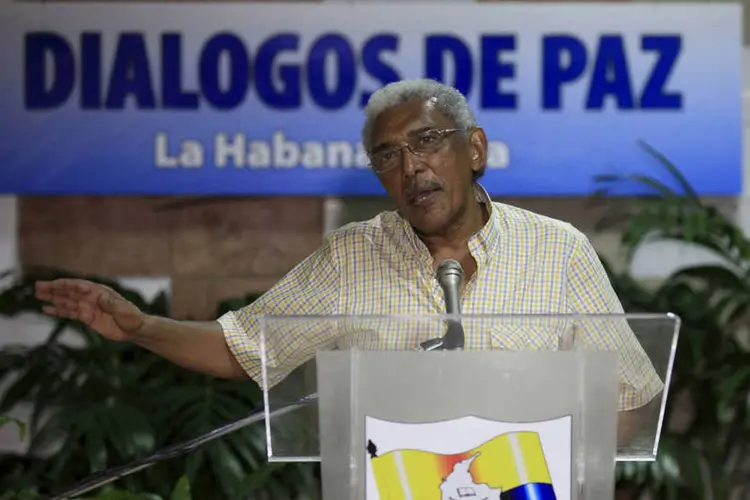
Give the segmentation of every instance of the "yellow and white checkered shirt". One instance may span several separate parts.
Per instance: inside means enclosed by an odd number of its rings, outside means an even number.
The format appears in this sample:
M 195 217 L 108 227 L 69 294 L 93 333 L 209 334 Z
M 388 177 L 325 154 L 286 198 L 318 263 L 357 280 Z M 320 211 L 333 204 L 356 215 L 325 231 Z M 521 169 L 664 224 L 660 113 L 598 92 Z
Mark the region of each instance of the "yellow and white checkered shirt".
M 299 264 L 258 300 L 242 309 L 228 313 L 219 318 L 228 346 L 240 364 L 253 380 L 262 384 L 259 318 L 264 315 L 445 315 L 443 294 L 435 278 L 432 256 L 408 223 L 395 212 L 385 212 L 367 221 L 349 224 L 329 234 L 320 248 Z M 621 314 L 623 310 L 596 252 L 585 235 L 569 224 L 515 207 L 491 201 L 484 189 L 477 185 L 477 195 L 490 209 L 489 221 L 469 242 L 469 249 L 477 264 L 477 271 L 467 285 L 461 299 L 463 315 L 552 314 Z M 593 329 L 583 328 L 583 341 L 605 349 L 618 351 L 620 362 L 620 410 L 642 406 L 662 390 L 663 385 L 625 320 L 621 319 Z M 308 329 L 291 328 L 266 343 L 266 356 L 277 377 L 283 376 L 312 357 L 320 347 L 330 341 L 331 326 L 315 328 L 311 323 Z M 467 348 L 518 349 L 557 349 L 561 320 L 555 328 L 544 328 L 539 328 L 540 323 L 493 328 L 487 339 L 481 339 L 466 326 Z M 387 338 L 391 334 L 387 325 L 379 340 L 390 347 L 412 349 L 417 346 Z

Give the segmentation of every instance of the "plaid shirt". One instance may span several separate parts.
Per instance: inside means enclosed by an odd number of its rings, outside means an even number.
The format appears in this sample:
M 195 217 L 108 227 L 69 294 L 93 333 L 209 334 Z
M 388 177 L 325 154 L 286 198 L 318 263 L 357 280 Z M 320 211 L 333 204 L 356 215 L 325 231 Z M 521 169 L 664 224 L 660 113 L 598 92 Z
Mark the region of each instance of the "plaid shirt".
M 549 314 L 620 314 L 624 312 L 596 252 L 585 235 L 569 224 L 508 205 L 491 201 L 485 190 L 477 185 L 477 197 L 491 209 L 488 223 L 469 240 L 469 249 L 477 264 L 477 271 L 466 286 L 461 299 L 463 315 L 547 315 L 537 320 L 527 318 L 519 322 L 488 318 L 466 319 L 466 349 L 557 349 L 561 333 L 571 326 L 572 319 L 550 319 Z M 376 315 L 425 316 L 446 313 L 442 291 L 436 282 L 431 254 L 406 221 L 395 212 L 383 212 L 369 221 L 351 223 L 327 235 L 323 245 L 299 264 L 258 300 L 239 310 L 228 313 L 219 318 L 227 344 L 242 367 L 255 382 L 261 383 L 260 315 Z M 584 322 L 576 339 L 603 349 L 618 351 L 620 362 L 620 410 L 643 406 L 664 388 L 662 383 L 624 318 Z M 306 322 L 286 323 L 278 334 L 268 330 L 264 334 L 269 373 L 276 381 L 312 357 L 318 349 L 330 343 L 333 335 L 353 335 L 339 322 L 317 318 Z M 414 349 L 416 337 L 409 331 L 397 331 L 407 323 L 380 319 L 380 325 L 369 322 L 369 340 L 382 348 Z M 407 330 L 414 330 L 421 320 L 415 319 Z

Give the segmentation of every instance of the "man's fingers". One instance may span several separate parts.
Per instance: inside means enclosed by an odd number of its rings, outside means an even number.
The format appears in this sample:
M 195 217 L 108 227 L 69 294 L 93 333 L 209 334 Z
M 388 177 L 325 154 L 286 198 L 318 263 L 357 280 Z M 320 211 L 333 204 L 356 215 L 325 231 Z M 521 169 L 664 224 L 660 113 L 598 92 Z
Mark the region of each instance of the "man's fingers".
M 68 309 L 63 307 L 49 306 L 43 306 L 43 312 L 46 314 L 57 317 L 76 320 L 80 318 L 77 310 L 73 309 Z
M 53 288 L 53 293 L 58 293 L 77 298 L 81 298 L 86 295 L 90 294 L 94 289 L 91 283 L 86 281 L 71 279 L 61 279 L 57 281 L 59 285 Z
M 50 305 L 46 305 L 42 307 L 42 311 L 46 314 L 54 316 L 58 316 L 58 309 L 55 307 Z
M 70 319 L 79 320 L 86 324 L 90 324 L 94 318 L 94 310 L 87 304 L 82 304 L 71 301 L 57 301 L 51 305 L 46 305 L 42 308 L 44 313 L 55 316 Z
M 59 311 L 74 311 L 78 309 L 76 302 L 63 298 L 54 295 L 50 301 L 50 306 Z
M 36 297 L 40 300 L 47 301 L 52 297 L 53 293 L 53 283 L 48 281 L 37 281 L 35 284 L 35 293 Z
M 60 290 L 54 290 L 52 293 L 53 298 L 59 297 L 70 300 L 81 301 L 86 299 L 89 295 L 89 294 L 81 292 L 75 289 L 64 289 Z
M 78 310 L 83 305 L 79 302 L 65 297 L 57 297 L 57 296 L 53 298 L 52 303 L 55 307 L 61 308 L 67 310 Z
M 35 286 L 36 290 L 42 292 L 55 292 L 64 291 L 72 293 L 90 293 L 94 288 L 94 284 L 85 280 L 63 278 L 50 281 L 36 281 Z
M 51 302 L 57 297 L 61 297 L 74 300 L 82 300 L 91 294 L 95 290 L 91 283 L 82 280 L 64 279 L 50 281 L 40 281 L 35 284 L 35 295 L 40 300 Z
M 35 286 L 36 296 L 39 300 L 46 302 L 43 311 L 47 314 L 54 316 L 82 321 L 87 324 L 92 322 L 98 308 L 110 313 L 116 304 L 115 296 L 109 289 L 84 280 L 72 279 L 59 279 L 51 281 L 38 281 Z

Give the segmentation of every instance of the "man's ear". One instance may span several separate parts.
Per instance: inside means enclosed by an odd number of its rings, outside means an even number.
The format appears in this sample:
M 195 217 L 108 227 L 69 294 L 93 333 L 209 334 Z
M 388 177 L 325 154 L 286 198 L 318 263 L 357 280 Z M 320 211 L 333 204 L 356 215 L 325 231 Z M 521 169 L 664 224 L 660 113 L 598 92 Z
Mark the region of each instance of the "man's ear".
M 474 127 L 469 133 L 468 142 L 472 171 L 477 172 L 481 171 L 486 166 L 487 156 L 488 143 L 486 135 L 484 131 L 481 127 Z

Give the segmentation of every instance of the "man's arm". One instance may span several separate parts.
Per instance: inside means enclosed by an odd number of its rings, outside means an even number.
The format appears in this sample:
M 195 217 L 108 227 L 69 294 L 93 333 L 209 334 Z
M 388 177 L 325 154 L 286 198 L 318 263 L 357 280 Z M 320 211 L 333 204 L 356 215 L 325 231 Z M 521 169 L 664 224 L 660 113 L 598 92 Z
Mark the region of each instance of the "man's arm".
M 140 333 L 133 339 L 137 344 L 158 354 L 183 367 L 222 378 L 250 378 L 260 385 L 262 381 L 260 336 L 261 330 L 260 315 L 334 315 L 338 306 L 339 274 L 333 255 L 331 240 L 327 239 L 325 244 L 296 266 L 267 292 L 254 302 L 238 310 L 228 312 L 216 321 L 199 323 L 177 321 L 159 317 L 148 317 Z M 281 378 L 314 354 L 316 345 L 322 339 L 311 331 L 296 331 L 307 326 L 302 321 L 288 329 L 267 331 L 266 354 L 271 361 L 269 369 Z
M 223 378 L 244 377 L 244 372 L 234 359 L 223 338 L 222 329 L 218 322 L 200 322 L 178 321 L 148 315 L 108 286 L 82 279 L 63 279 L 35 282 L 35 293 L 37 298 L 45 303 L 42 310 L 47 314 L 61 318 L 79 321 L 109 340 L 133 342 L 185 368 Z
M 43 310 L 50 315 L 80 321 L 107 338 L 116 341 L 129 341 L 149 350 L 184 368 L 226 379 L 250 377 L 260 384 L 260 352 L 258 316 L 266 314 L 297 315 L 314 314 L 323 315 L 336 313 L 338 305 L 338 271 L 335 264 L 330 237 L 324 245 L 298 265 L 257 301 L 237 311 L 230 312 L 215 321 L 206 322 L 178 321 L 167 318 L 146 315 L 135 306 L 107 286 L 80 279 L 63 279 L 36 282 L 36 297 L 47 303 Z M 294 355 L 307 355 L 311 350 L 314 355 L 316 338 L 292 330 L 270 338 L 268 355 L 285 369 L 288 364 L 301 363 Z
M 663 384 L 648 357 L 625 319 L 618 318 L 607 321 L 603 321 L 595 327 L 586 325 L 582 330 L 582 342 L 599 347 L 604 350 L 616 350 L 619 355 L 620 374 L 619 395 L 618 441 L 621 445 L 630 441 L 641 425 L 647 406 L 663 389 Z M 590 242 L 582 233 L 578 232 L 568 269 L 568 293 L 569 309 L 571 313 L 590 314 L 623 314 L 624 310 L 612 287 L 603 265 Z
M 222 327 L 218 321 L 206 322 L 176 321 L 168 318 L 153 316 L 147 316 L 142 327 L 135 333 L 131 335 L 132 342 L 159 355 L 184 368 L 220 378 L 231 379 L 240 379 L 248 376 L 237 361 L 225 342 Z

